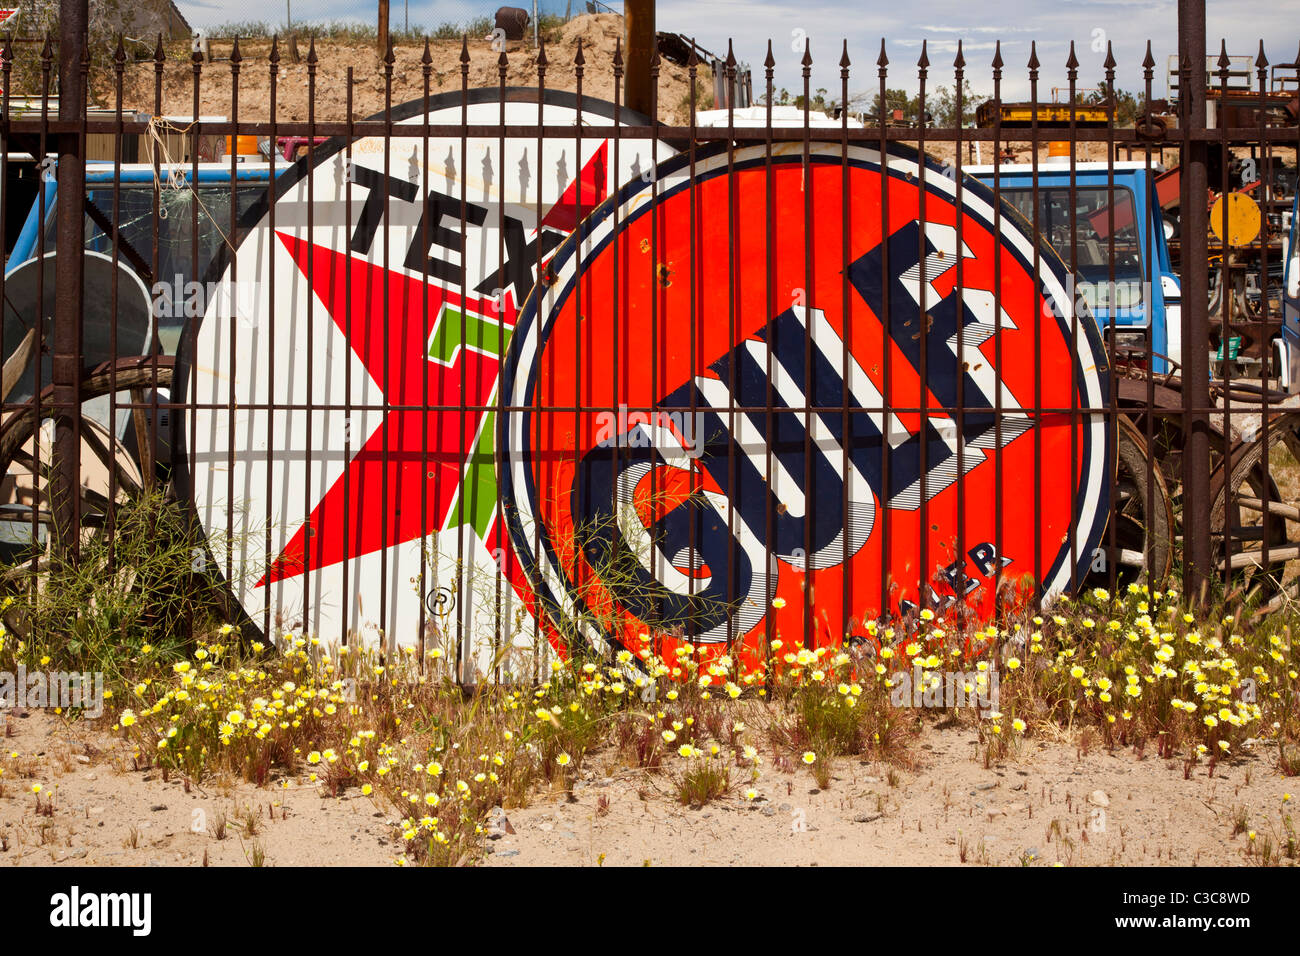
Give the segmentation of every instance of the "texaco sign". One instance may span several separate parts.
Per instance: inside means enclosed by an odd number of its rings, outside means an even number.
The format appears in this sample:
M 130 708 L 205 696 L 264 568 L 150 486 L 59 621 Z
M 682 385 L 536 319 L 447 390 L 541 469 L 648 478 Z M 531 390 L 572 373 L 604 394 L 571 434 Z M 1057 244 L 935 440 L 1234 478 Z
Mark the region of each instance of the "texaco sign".
M 1070 412 L 1103 406 L 1109 365 L 1093 320 L 1072 310 L 1064 266 L 1045 246 L 1038 249 L 1019 218 L 1004 215 L 995 234 L 991 193 L 967 182 L 959 204 L 955 182 L 930 166 L 922 189 L 917 159 L 891 155 L 886 174 L 875 150 L 815 145 L 806 169 L 800 143 L 770 157 L 758 147 L 695 156 L 694 176 L 684 153 L 659 166 L 651 183 L 633 182 L 586 220 L 555 256 L 551 275 L 534 290 L 515 329 L 502 378 L 507 405 L 520 408 L 496 423 L 513 541 L 533 587 L 552 615 L 583 623 L 589 642 L 609 650 L 647 631 L 753 645 L 771 622 L 784 637 L 803 638 L 807 605 L 819 640 L 838 641 L 858 621 L 927 601 L 962 598 L 987 614 L 998 568 L 1010 579 L 1033 575 L 1050 594 L 1084 573 L 1107 520 L 1110 437 L 1105 415 Z M 1034 492 L 1036 456 L 1043 463 L 1041 498 Z M 933 409 L 955 408 L 962 396 L 963 418 Z
M 444 640 L 464 639 L 469 662 L 486 669 L 500 644 L 526 645 L 536 631 L 520 594 L 526 585 L 499 510 L 494 441 L 499 364 L 514 335 L 518 309 L 534 284 L 538 260 L 546 261 L 583 216 L 621 184 L 640 177 L 673 150 L 644 141 L 606 138 L 613 106 L 584 97 L 580 138 L 573 95 L 547 91 L 542 122 L 575 127 L 571 138 L 520 139 L 478 138 L 376 138 L 322 146 L 311 169 L 304 163 L 280 178 L 274 209 L 254 210 L 258 219 L 220 275 L 220 291 L 181 356 L 184 401 L 195 406 L 177 430 L 190 491 L 214 558 L 254 626 L 301 630 L 326 637 L 406 645 L 421 642 L 420 619 L 434 620 Z M 537 91 L 508 90 L 504 123 L 520 126 L 538 123 Z M 498 90 L 471 91 L 467 123 L 492 126 L 502 120 Z M 462 96 L 456 92 L 431 99 L 430 125 L 461 123 Z M 393 111 L 403 125 L 425 122 L 422 100 Z M 649 122 L 624 110 L 628 123 Z

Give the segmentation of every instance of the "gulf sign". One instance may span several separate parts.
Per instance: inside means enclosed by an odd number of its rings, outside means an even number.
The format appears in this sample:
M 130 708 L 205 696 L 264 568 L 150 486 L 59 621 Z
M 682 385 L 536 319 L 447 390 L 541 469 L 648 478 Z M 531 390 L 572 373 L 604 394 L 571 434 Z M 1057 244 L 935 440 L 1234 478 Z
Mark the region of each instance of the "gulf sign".
M 559 250 L 521 313 L 505 363 L 502 386 L 511 412 L 497 421 L 501 479 L 516 554 L 550 620 L 577 623 L 586 642 L 605 650 L 636 646 L 645 632 L 754 650 L 765 634 L 837 643 L 867 620 L 960 599 L 985 615 L 993 611 L 994 580 L 1025 580 L 1050 596 L 1085 575 L 1107 518 L 1112 434 L 1101 409 L 1107 393 L 1108 361 L 1094 323 L 1069 294 L 1065 266 L 1005 210 L 995 232 L 994 197 L 979 185 L 958 183 L 910 154 L 883 156 L 869 148 L 791 144 L 676 156 L 658 167 L 652 182 L 633 182 L 589 217 Z
M 640 179 L 673 150 L 644 140 L 612 139 L 613 105 L 560 92 L 492 89 L 444 94 L 393 109 L 398 125 L 568 126 L 574 135 L 538 138 L 408 136 L 327 142 L 277 181 L 274 202 L 262 201 L 247 212 L 238 251 L 220 264 L 202 320 L 182 338 L 179 390 L 190 409 L 177 428 L 178 459 L 211 553 L 253 628 L 384 645 L 456 644 L 467 676 L 492 669 L 512 647 L 525 662 L 539 631 L 523 595 L 531 594 L 498 507 L 496 431 L 499 367 L 515 333 L 519 307 L 534 286 L 537 271 L 585 215 L 625 182 Z M 623 122 L 648 125 L 647 119 L 624 109 Z

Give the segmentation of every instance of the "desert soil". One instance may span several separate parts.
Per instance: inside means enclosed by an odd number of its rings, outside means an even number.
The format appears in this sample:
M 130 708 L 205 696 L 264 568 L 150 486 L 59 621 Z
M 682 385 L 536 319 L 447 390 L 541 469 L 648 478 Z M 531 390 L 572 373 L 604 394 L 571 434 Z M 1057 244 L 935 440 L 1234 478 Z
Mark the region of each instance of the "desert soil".
M 1278 775 L 1274 756 L 1260 745 L 1210 773 L 1202 763 L 1185 780 L 1183 764 L 1124 750 L 1080 749 L 1079 741 L 1028 741 L 1018 755 L 985 769 L 970 730 L 928 728 L 908 744 L 913 766 L 895 769 L 847 757 L 837 760 L 829 789 L 819 790 L 807 769 L 774 770 L 766 753 L 758 800 L 744 800 L 745 770 L 734 770 L 735 793 L 698 809 L 676 802 L 670 777 L 631 770 L 590 772 L 568 792 L 539 792 L 528 807 L 507 810 L 510 832 L 488 842 L 487 866 L 628 865 L 1021 865 L 1249 865 L 1247 834 L 1233 835 L 1234 823 L 1243 813 L 1252 828 L 1277 840 L 1283 794 L 1297 785 Z M 130 749 L 120 738 L 37 711 L 21 717 L 9 712 L 4 724 L 0 809 L 0 865 L 143 866 L 250 865 L 256 844 L 270 866 L 391 865 L 402 853 L 390 824 L 395 812 L 352 789 L 339 798 L 326 796 L 303 775 L 259 789 L 245 782 L 207 782 L 188 788 L 174 777 L 131 769 Z M 37 816 L 32 786 L 54 794 L 54 815 Z M 227 820 L 224 840 L 214 832 L 222 813 Z M 250 813 L 257 832 L 242 832 Z
M 343 41 L 317 42 L 316 119 L 343 120 L 347 94 L 348 69 L 352 70 L 352 119 L 362 119 L 384 112 L 386 99 L 385 66 L 372 45 Z M 547 44 L 546 88 L 575 91 L 577 82 L 572 62 L 581 43 L 584 59 L 583 95 L 612 101 L 614 93 L 613 57 L 623 20 L 610 13 L 577 17 L 562 28 L 558 41 Z M 240 41 L 239 121 L 268 121 L 270 101 L 269 40 Z M 282 43 L 277 90 L 277 120 L 305 122 L 308 118 L 308 47 L 304 40 L 299 44 L 300 62 L 293 62 L 286 43 Z M 232 88 L 229 41 L 212 41 L 211 62 L 204 65 L 200 85 L 200 114 L 231 116 Z M 423 45 L 407 44 L 394 47 L 392 105 L 423 97 Z M 665 61 L 661 64 L 659 90 L 660 120 L 669 123 L 685 122 L 689 111 L 689 77 L 687 69 Z M 441 40 L 430 42 L 431 68 L 430 95 L 461 90 L 461 40 Z M 190 115 L 193 110 L 193 70 L 187 54 L 183 61 L 166 64 L 162 94 L 164 115 Z M 152 60 L 129 63 L 124 78 L 123 107 L 153 113 L 155 93 L 155 68 Z M 484 37 L 469 37 L 469 89 L 500 87 L 499 54 Z M 537 53 L 529 42 L 507 44 L 507 86 L 538 86 Z M 697 80 L 699 96 L 712 89 L 711 72 L 701 65 Z M 112 89 L 100 89 L 100 101 L 110 102 Z

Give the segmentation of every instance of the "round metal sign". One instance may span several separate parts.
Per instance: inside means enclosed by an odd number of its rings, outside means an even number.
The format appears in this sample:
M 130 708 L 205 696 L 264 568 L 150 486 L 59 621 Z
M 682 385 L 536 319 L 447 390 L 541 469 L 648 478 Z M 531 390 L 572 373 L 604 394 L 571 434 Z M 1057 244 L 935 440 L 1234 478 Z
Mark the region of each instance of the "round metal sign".
M 994 609 L 994 582 L 1033 575 L 1045 592 L 1058 592 L 1087 571 L 1108 515 L 1109 428 L 1101 409 L 1107 393 L 1108 362 L 1094 321 L 1071 296 L 1063 263 L 1005 208 L 996 233 L 992 193 L 967 180 L 958 199 L 957 183 L 931 164 L 923 180 L 916 155 L 890 155 L 886 171 L 876 150 L 814 144 L 806 166 L 799 143 L 768 156 L 762 147 L 675 157 L 657 168 L 653 183 L 633 182 L 586 220 L 560 251 L 524 309 L 507 357 L 502 384 L 510 411 L 498 424 L 514 545 L 551 617 L 601 649 L 638 646 L 643 633 L 755 647 L 765 633 L 837 643 L 867 619 L 961 599 L 984 615 Z M 1041 489 L 1035 492 L 1035 459 L 1041 462 Z
M 1252 242 L 1258 237 L 1262 222 L 1260 207 L 1251 197 L 1241 193 L 1230 193 L 1216 199 L 1210 210 L 1209 219 L 1212 232 L 1217 238 L 1231 246 L 1243 246 Z
M 648 172 L 673 149 L 643 140 L 609 138 L 614 106 L 597 100 L 553 91 L 507 89 L 504 106 L 496 89 L 444 94 L 394 109 L 401 125 L 530 126 L 570 126 L 574 134 L 556 137 L 379 137 L 326 143 L 276 183 L 276 202 L 256 208 L 236 254 L 223 263 L 193 343 L 186 334 L 180 361 L 187 414 L 178 431 L 192 498 L 216 562 L 253 625 L 389 645 L 412 645 L 428 638 L 459 645 L 467 671 L 489 669 L 513 645 L 526 658 L 535 631 L 529 609 L 514 588 L 526 585 L 500 514 L 494 444 L 499 364 L 514 333 L 519 307 L 533 286 L 538 262 L 546 262 L 575 225 L 619 185 Z M 622 122 L 649 125 L 648 119 L 624 109 Z

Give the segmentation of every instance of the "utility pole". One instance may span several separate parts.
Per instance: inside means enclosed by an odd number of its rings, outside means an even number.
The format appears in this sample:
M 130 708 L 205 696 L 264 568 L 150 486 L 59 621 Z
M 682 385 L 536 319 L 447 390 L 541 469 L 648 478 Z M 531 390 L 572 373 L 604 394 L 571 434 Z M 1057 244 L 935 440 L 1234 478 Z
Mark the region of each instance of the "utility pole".
M 84 201 L 85 179 L 83 138 L 79 128 L 58 135 L 56 238 L 56 266 L 58 275 L 53 330 L 52 377 L 55 432 L 49 506 L 53 517 L 55 549 L 59 557 L 75 562 L 78 556 L 80 512 L 80 427 L 83 296 Z M 87 52 L 88 0 L 60 0 L 59 89 L 58 116 L 61 123 L 81 125 L 84 119 L 83 57 Z
M 657 38 L 655 20 L 655 0 L 625 0 L 624 6 L 626 66 L 625 83 L 625 104 L 628 108 L 650 116 L 653 107 L 654 91 L 649 69 L 657 47 Z

